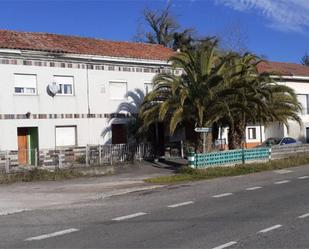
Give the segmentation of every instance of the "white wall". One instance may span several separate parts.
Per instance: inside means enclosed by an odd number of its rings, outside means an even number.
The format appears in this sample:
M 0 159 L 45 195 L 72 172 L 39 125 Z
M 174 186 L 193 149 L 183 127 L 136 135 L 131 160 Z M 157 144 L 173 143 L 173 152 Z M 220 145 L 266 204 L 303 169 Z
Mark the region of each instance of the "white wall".
M 300 116 L 302 120 L 302 124 L 300 127 L 298 123 L 290 121 L 289 124 L 289 129 L 285 128 L 284 132 L 285 136 L 289 136 L 299 140 L 303 142 L 306 142 L 306 130 L 309 126 L 309 114 L 305 113 L 300 113 Z M 309 77 L 307 77 L 307 82 L 301 82 L 303 83 L 297 82 L 293 82 L 293 81 L 285 83 L 284 84 L 294 89 L 296 94 L 304 94 L 309 95 Z M 309 109 L 309 106 L 305 107 Z
M 139 89 L 144 92 L 144 83 L 150 83 L 156 73 L 131 72 L 84 69 L 36 66 L 12 65 L 0 64 L 0 114 L 24 114 L 28 112 L 32 114 L 88 114 L 88 101 L 91 114 L 99 114 L 130 111 L 136 113 L 138 104 L 142 101 L 143 96 L 134 90 Z M 81 146 L 88 144 L 106 143 L 110 141 L 111 135 L 109 129 L 111 122 L 126 122 L 128 119 L 119 119 L 111 121 L 107 118 L 49 119 L 31 119 L 16 119 L 0 120 L 0 150 L 11 149 L 17 149 L 17 127 L 38 127 L 39 135 L 39 144 L 40 148 L 51 148 L 55 147 L 55 126 L 71 125 L 77 126 L 77 143 Z M 295 123 L 291 122 L 289 131 L 285 128 L 276 124 L 263 128 L 263 140 L 269 137 L 277 137 L 290 136 L 300 140 L 305 141 L 306 133 L 306 128 L 309 127 L 309 115 L 305 114 L 301 116 L 304 125 L 300 127 Z M 47 85 L 53 81 L 54 75 L 74 76 L 74 96 L 56 96 L 53 98 L 48 95 L 46 91 Z M 37 95 L 18 95 L 14 93 L 14 73 L 34 74 L 37 75 Z M 110 99 L 109 81 L 120 81 L 127 82 L 128 91 L 133 96 L 123 100 L 114 100 Z M 307 83 L 292 82 L 282 83 L 293 88 L 297 94 L 309 94 L 309 78 Z M 246 142 L 260 142 L 260 133 L 259 126 L 256 126 L 257 138 Z M 87 97 L 87 81 L 89 88 L 89 100 Z M 227 139 L 227 134 L 226 129 L 222 137 Z
M 265 139 L 272 137 L 278 137 L 278 138 L 286 136 L 285 135 L 285 129 L 283 125 L 278 123 L 275 123 L 270 125 L 265 128 Z
M 82 69 L 13 65 L 0 64 L 0 114 L 24 114 L 28 112 L 32 114 L 88 114 L 87 93 L 87 69 Z M 111 133 L 107 132 L 105 137 L 101 137 L 108 129 L 109 124 L 109 118 L 49 119 L 16 119 L 0 120 L 0 150 L 13 150 L 17 149 L 17 127 L 38 127 L 39 135 L 39 148 L 51 148 L 55 147 L 55 126 L 70 125 L 77 125 L 77 142 L 79 146 L 90 144 L 95 144 L 108 142 L 111 137 Z M 109 81 L 126 81 L 129 93 L 139 89 L 144 93 L 144 83 L 153 81 L 154 73 L 131 72 L 96 70 L 88 70 L 89 96 L 90 113 L 95 114 L 100 114 L 117 112 L 122 103 L 122 111 L 129 107 L 134 107 L 134 102 L 132 98 L 121 100 L 110 100 Z M 74 96 L 56 96 L 53 98 L 47 94 L 46 90 L 47 84 L 53 82 L 53 75 L 65 75 L 74 77 Z M 18 95 L 14 93 L 14 73 L 37 74 L 37 95 Z M 117 122 L 126 122 L 128 119 L 117 119 Z M 140 102 L 144 94 L 138 98 Z M 124 103 L 130 103 L 126 106 Z

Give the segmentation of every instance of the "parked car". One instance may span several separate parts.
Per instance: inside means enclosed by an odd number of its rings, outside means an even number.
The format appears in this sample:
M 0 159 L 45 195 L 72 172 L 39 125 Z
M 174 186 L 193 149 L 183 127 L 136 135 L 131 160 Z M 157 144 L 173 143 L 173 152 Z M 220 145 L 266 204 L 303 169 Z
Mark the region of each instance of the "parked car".
M 280 138 L 271 137 L 267 139 L 260 145 L 256 147 L 266 147 L 276 145 L 280 145 L 280 146 L 284 145 L 293 144 L 302 144 L 302 142 L 290 137 L 286 137 Z

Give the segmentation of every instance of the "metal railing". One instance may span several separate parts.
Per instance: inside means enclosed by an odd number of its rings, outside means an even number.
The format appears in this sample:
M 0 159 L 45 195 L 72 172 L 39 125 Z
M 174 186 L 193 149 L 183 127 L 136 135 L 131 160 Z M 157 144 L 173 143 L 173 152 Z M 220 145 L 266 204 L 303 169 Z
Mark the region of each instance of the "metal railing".
M 200 154 L 191 153 L 189 156 L 189 166 L 193 168 L 204 168 L 218 166 L 222 166 L 233 165 L 241 163 L 260 161 L 270 160 L 271 148 L 258 148 L 254 149 L 245 149 L 225 151 Z
M 89 145 L 82 147 L 70 147 L 55 149 L 44 149 L 40 150 L 34 149 L 29 149 L 5 151 L 0 151 L 0 171 L 8 173 L 13 169 L 18 167 L 21 168 L 34 167 L 41 166 L 46 167 L 61 168 L 69 166 L 79 166 L 102 165 L 113 165 L 119 163 L 123 163 L 136 160 L 140 161 L 147 158 L 150 158 L 152 154 L 152 146 L 149 144 L 117 144 L 115 145 Z

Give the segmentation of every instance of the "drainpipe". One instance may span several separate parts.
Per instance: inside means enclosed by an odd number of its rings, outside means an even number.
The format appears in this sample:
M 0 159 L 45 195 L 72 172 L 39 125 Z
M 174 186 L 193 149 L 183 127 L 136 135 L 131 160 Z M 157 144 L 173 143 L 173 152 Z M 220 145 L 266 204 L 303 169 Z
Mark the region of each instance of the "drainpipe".
M 90 64 L 86 63 L 86 75 L 87 91 L 87 102 L 88 116 L 88 118 L 91 112 L 90 111 L 90 107 L 89 92 L 89 77 L 88 66 L 90 66 Z
M 89 89 L 89 68 L 87 68 L 91 65 L 88 63 L 86 63 L 86 77 L 87 93 L 87 115 L 88 129 L 89 131 L 91 130 L 90 123 L 90 113 L 91 115 L 90 106 Z M 87 144 L 91 143 L 90 142 L 90 134 L 89 134 L 90 132 L 87 132 L 88 136 L 88 139 Z

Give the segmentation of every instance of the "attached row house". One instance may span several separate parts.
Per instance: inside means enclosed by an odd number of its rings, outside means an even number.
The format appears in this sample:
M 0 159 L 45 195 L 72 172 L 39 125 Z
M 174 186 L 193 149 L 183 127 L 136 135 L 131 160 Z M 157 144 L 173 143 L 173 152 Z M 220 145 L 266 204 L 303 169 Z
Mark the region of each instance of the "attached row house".
M 257 146 L 266 139 L 272 137 L 277 138 L 290 137 L 305 143 L 309 143 L 309 67 L 300 64 L 276 62 L 263 62 L 258 65 L 259 72 L 275 72 L 279 76 L 274 76 L 274 78 L 277 82 L 279 84 L 287 85 L 293 89 L 297 95 L 298 100 L 301 104 L 303 109 L 299 114 L 302 120 L 302 124 L 301 126 L 296 122 L 290 121 L 288 128 L 281 124 L 275 123 L 266 127 L 259 124 L 247 124 L 246 131 L 246 146 L 249 148 Z M 222 141 L 227 142 L 227 127 L 222 130 Z
M 179 75 L 178 70 L 173 70 L 167 60 L 175 52 L 160 45 L 128 42 L 120 42 L 71 36 L 42 33 L 20 32 L 0 30 L 0 151 L 7 150 L 30 151 L 35 148 L 44 149 L 50 149 L 65 146 L 84 146 L 88 144 L 113 144 L 128 143 L 125 125 L 130 117 L 138 112 L 138 108 L 145 94 L 152 90 L 152 79 L 158 72 L 172 72 Z M 295 89 L 299 99 L 304 108 L 301 114 L 304 126 L 300 127 L 292 122 L 289 130 L 278 124 L 265 127 L 255 124 L 248 124 L 246 135 L 248 147 L 252 147 L 269 137 L 277 137 L 290 136 L 305 142 L 309 142 L 309 67 L 295 64 L 270 62 L 258 65 L 260 71 L 275 71 L 283 74 L 279 84 L 285 84 Z M 29 162 L 30 152 L 21 154 L 18 161 L 22 164 Z M 227 141 L 227 128 L 223 128 L 221 134 L 221 141 Z
M 84 146 L 88 144 L 127 143 L 125 124 L 132 114 L 137 113 L 137 109 L 144 96 L 152 89 L 152 79 L 158 73 L 171 69 L 166 60 L 173 54 L 171 50 L 160 45 L 126 42 L 119 42 L 43 33 L 20 32 L 0 30 L 0 150 L 28 150 L 33 148 L 50 149 L 65 146 Z M 23 157 L 18 158 L 21 164 L 29 161 L 30 154 L 22 153 Z

